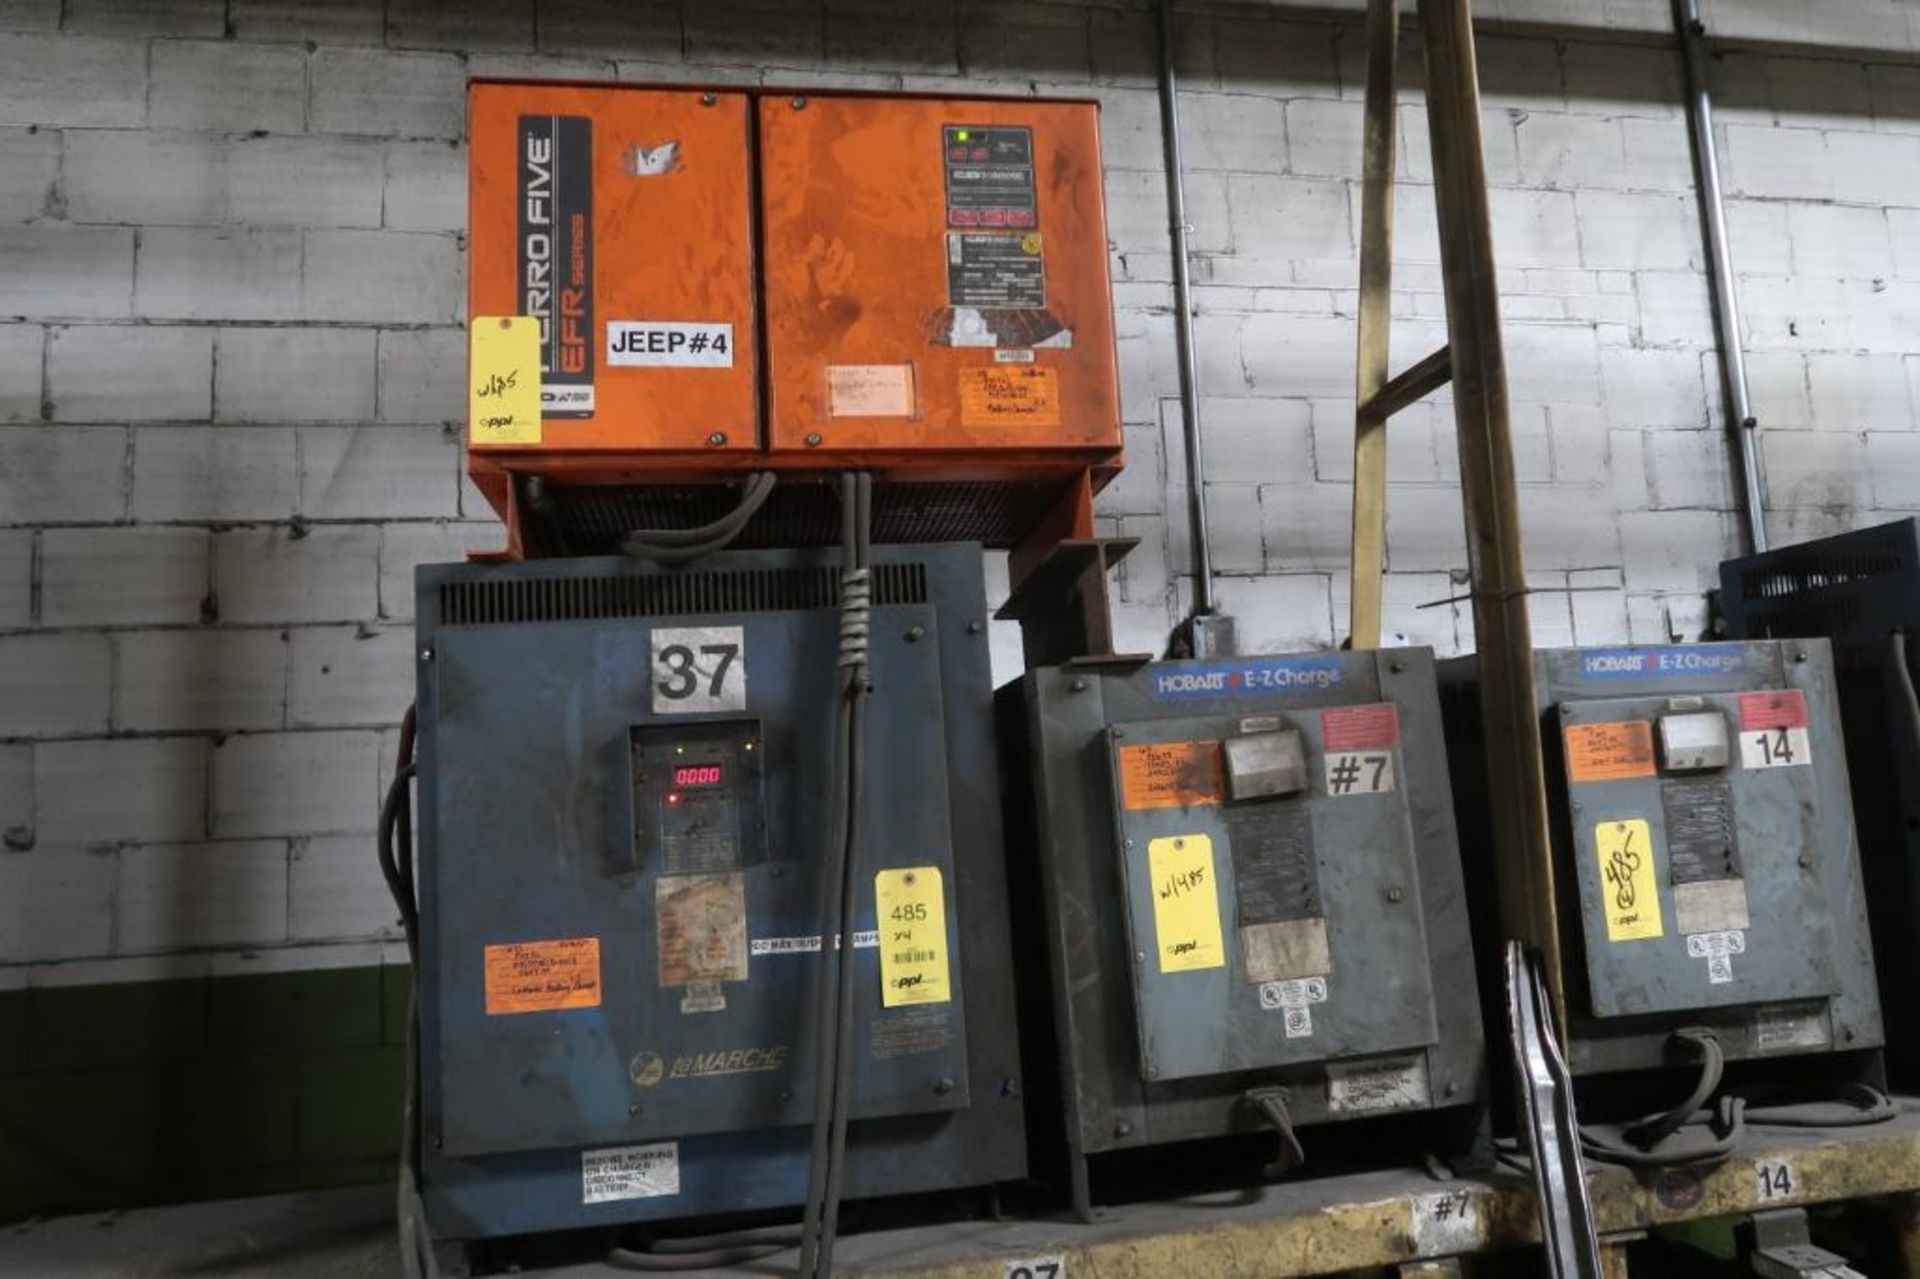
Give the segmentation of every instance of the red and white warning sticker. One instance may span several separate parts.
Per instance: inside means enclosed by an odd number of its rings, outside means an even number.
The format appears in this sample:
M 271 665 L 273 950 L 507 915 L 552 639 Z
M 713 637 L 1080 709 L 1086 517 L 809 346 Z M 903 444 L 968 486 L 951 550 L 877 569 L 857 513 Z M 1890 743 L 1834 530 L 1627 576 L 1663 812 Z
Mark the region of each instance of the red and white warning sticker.
M 1769 690 L 1739 693 L 1738 703 L 1742 731 L 1784 728 L 1806 728 L 1809 722 L 1805 694 L 1799 690 Z
M 1805 694 L 1798 690 L 1770 690 L 1739 694 L 1741 766 L 1751 769 L 1803 766 L 1812 764 Z
M 1397 707 L 1390 702 L 1328 709 L 1322 713 L 1323 748 L 1327 753 L 1339 752 L 1380 750 L 1399 745 L 1401 738 Z

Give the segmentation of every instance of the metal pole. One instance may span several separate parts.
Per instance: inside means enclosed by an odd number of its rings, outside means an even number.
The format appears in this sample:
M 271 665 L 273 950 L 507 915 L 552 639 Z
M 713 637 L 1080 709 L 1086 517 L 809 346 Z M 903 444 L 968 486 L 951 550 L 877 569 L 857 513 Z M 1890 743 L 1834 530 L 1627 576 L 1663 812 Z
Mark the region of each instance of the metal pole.
M 1173 263 L 1178 357 L 1194 584 L 1194 615 L 1212 614 L 1215 609 L 1201 453 L 1201 428 L 1189 265 L 1189 243 L 1181 150 L 1175 67 L 1176 38 L 1173 0 L 1159 0 L 1159 94 Z
M 1744 335 L 1726 224 L 1724 197 L 1713 130 L 1712 108 L 1698 0 L 1673 0 L 1674 20 L 1686 70 L 1687 86 L 1686 102 L 1697 177 L 1697 192 L 1710 262 L 1709 271 L 1713 292 L 1713 310 L 1731 434 L 1738 452 L 1749 550 L 1756 553 L 1768 549 L 1757 437 L 1758 424 L 1752 410 L 1744 350 Z

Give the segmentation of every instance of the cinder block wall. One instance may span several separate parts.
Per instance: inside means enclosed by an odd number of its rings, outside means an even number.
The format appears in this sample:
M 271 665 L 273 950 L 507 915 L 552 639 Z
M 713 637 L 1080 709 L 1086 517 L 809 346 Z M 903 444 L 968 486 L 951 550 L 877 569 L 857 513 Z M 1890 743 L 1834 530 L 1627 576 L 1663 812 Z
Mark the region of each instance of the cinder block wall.
M 1186 597 L 1177 395 L 1150 7 L 1143 2 L 481 0 L 0 0 L 0 832 L 0 992 L 392 963 L 396 921 L 372 861 L 370 833 L 410 682 L 411 569 L 495 541 L 487 509 L 461 477 L 464 263 L 463 86 L 470 75 L 757 83 L 983 94 L 1091 94 L 1102 100 L 1129 468 L 1100 506 L 1111 529 L 1143 540 L 1124 572 L 1122 634 L 1130 648 L 1156 645 Z M 1695 637 L 1714 561 L 1738 547 L 1698 227 L 1666 0 L 1496 0 L 1479 48 L 1536 636 L 1543 645 Z M 1180 23 L 1208 470 L 1222 598 L 1260 649 L 1326 645 L 1344 634 L 1362 43 L 1352 0 L 1317 8 L 1207 2 Z M 1920 508 L 1920 434 L 1914 431 L 1920 291 L 1920 9 L 1887 1 L 1722 0 L 1709 15 L 1717 32 L 1747 40 L 1715 67 L 1774 533 L 1786 540 Z M 1444 395 L 1391 426 L 1389 629 L 1450 653 L 1472 646 L 1461 594 L 1465 561 L 1450 410 Z M 1444 340 L 1424 115 L 1412 97 L 1402 109 L 1395 365 L 1411 362 Z

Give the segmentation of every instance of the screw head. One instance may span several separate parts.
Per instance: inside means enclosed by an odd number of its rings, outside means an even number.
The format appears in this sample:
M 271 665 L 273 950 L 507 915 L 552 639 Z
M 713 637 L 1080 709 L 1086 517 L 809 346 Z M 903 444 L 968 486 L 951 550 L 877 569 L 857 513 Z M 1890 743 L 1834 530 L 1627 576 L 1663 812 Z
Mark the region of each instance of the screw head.
M 631 1117 L 638 1117 L 641 1113 L 641 1107 L 637 1103 L 629 1105 L 628 1112 Z
M 718 447 L 726 444 L 728 437 L 724 432 L 718 431 L 713 431 L 707 438 L 707 443 L 711 446 Z
M 790 106 L 796 110 L 803 110 L 807 105 L 808 99 L 803 96 L 796 96 L 790 99 Z
M 702 94 L 701 99 L 702 105 L 711 106 L 717 104 L 717 94 L 710 91 Z
M 925 636 L 925 631 L 923 627 L 919 625 L 914 625 L 905 632 L 904 637 L 907 643 L 916 643 Z
M 1402 673 L 1405 669 L 1404 664 L 1400 661 L 1396 660 L 1389 663 L 1389 672 L 1395 674 Z
M 1086 680 L 1079 678 L 1074 678 L 1069 685 L 1069 691 L 1077 693 L 1085 691 L 1087 687 Z
M 434 650 L 430 647 L 425 647 L 420 650 L 419 657 L 421 661 L 426 662 L 432 661 L 434 657 Z
M 1404 890 L 1397 886 L 1388 888 L 1386 895 L 1389 902 L 1398 903 L 1402 901 L 1404 897 Z
M 818 432 L 807 433 L 804 439 L 805 444 L 810 447 L 818 447 L 822 442 L 822 437 Z
M 976 620 L 968 622 L 965 629 L 967 634 L 972 635 L 979 634 L 983 628 L 982 623 Z
M 1120 726 L 1115 726 L 1110 729 L 1110 737 L 1117 739 L 1124 737 L 1124 731 Z
M 1144 963 L 1146 958 L 1144 951 L 1136 951 L 1134 958 L 1136 963 Z
M 1123 1118 L 1116 1120 L 1113 1127 L 1115 1137 L 1126 1137 L 1131 1135 L 1133 1130 L 1130 1121 Z
M 1812 855 L 1808 853 L 1801 853 L 1798 858 L 1798 863 L 1801 868 L 1808 869 L 1812 868 L 1814 861 Z
M 944 1095 L 953 1091 L 955 1086 L 954 1080 L 949 1077 L 941 1077 L 934 1083 L 934 1090 L 937 1094 Z
M 1803 651 L 1795 651 L 1792 656 L 1792 660 L 1796 663 L 1805 663 L 1808 659 L 1807 654 Z

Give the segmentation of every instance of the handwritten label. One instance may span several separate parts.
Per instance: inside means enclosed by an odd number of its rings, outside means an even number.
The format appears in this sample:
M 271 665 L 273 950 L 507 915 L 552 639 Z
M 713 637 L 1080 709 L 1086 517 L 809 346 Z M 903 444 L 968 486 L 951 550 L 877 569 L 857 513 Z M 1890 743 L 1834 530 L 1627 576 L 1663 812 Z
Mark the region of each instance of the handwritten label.
M 941 870 L 932 866 L 878 871 L 875 876 L 876 918 L 878 927 L 883 1007 L 895 1007 L 949 1002 L 951 992 Z
M 1574 783 L 1652 777 L 1656 774 L 1652 729 L 1649 720 L 1567 725 L 1564 735 L 1568 773 Z
M 490 1016 L 508 1014 L 598 1007 L 601 1001 L 599 940 L 596 936 L 561 940 L 487 945 L 484 950 L 485 1013 Z
M 915 410 L 915 386 L 914 367 L 910 364 L 892 365 L 833 365 L 827 367 L 828 414 L 832 417 L 911 417 Z
M 538 444 L 542 437 L 539 323 L 528 316 L 477 317 L 470 326 L 469 415 L 471 444 Z
M 1149 842 L 1148 857 L 1160 972 L 1181 972 L 1223 967 L 1226 963 L 1211 838 L 1203 833 L 1158 838 Z
M 1119 757 L 1123 805 L 1130 810 L 1220 804 L 1223 787 L 1219 742 L 1211 741 L 1187 741 L 1128 745 L 1120 750 Z
M 1042 365 L 962 369 L 960 375 L 960 408 L 962 425 L 969 427 L 1013 426 L 1056 427 L 1062 425 L 1057 370 Z
M 1650 825 L 1645 819 L 1604 821 L 1596 825 L 1594 839 L 1599 872 L 1599 884 L 1609 942 L 1657 938 L 1664 935 Z

